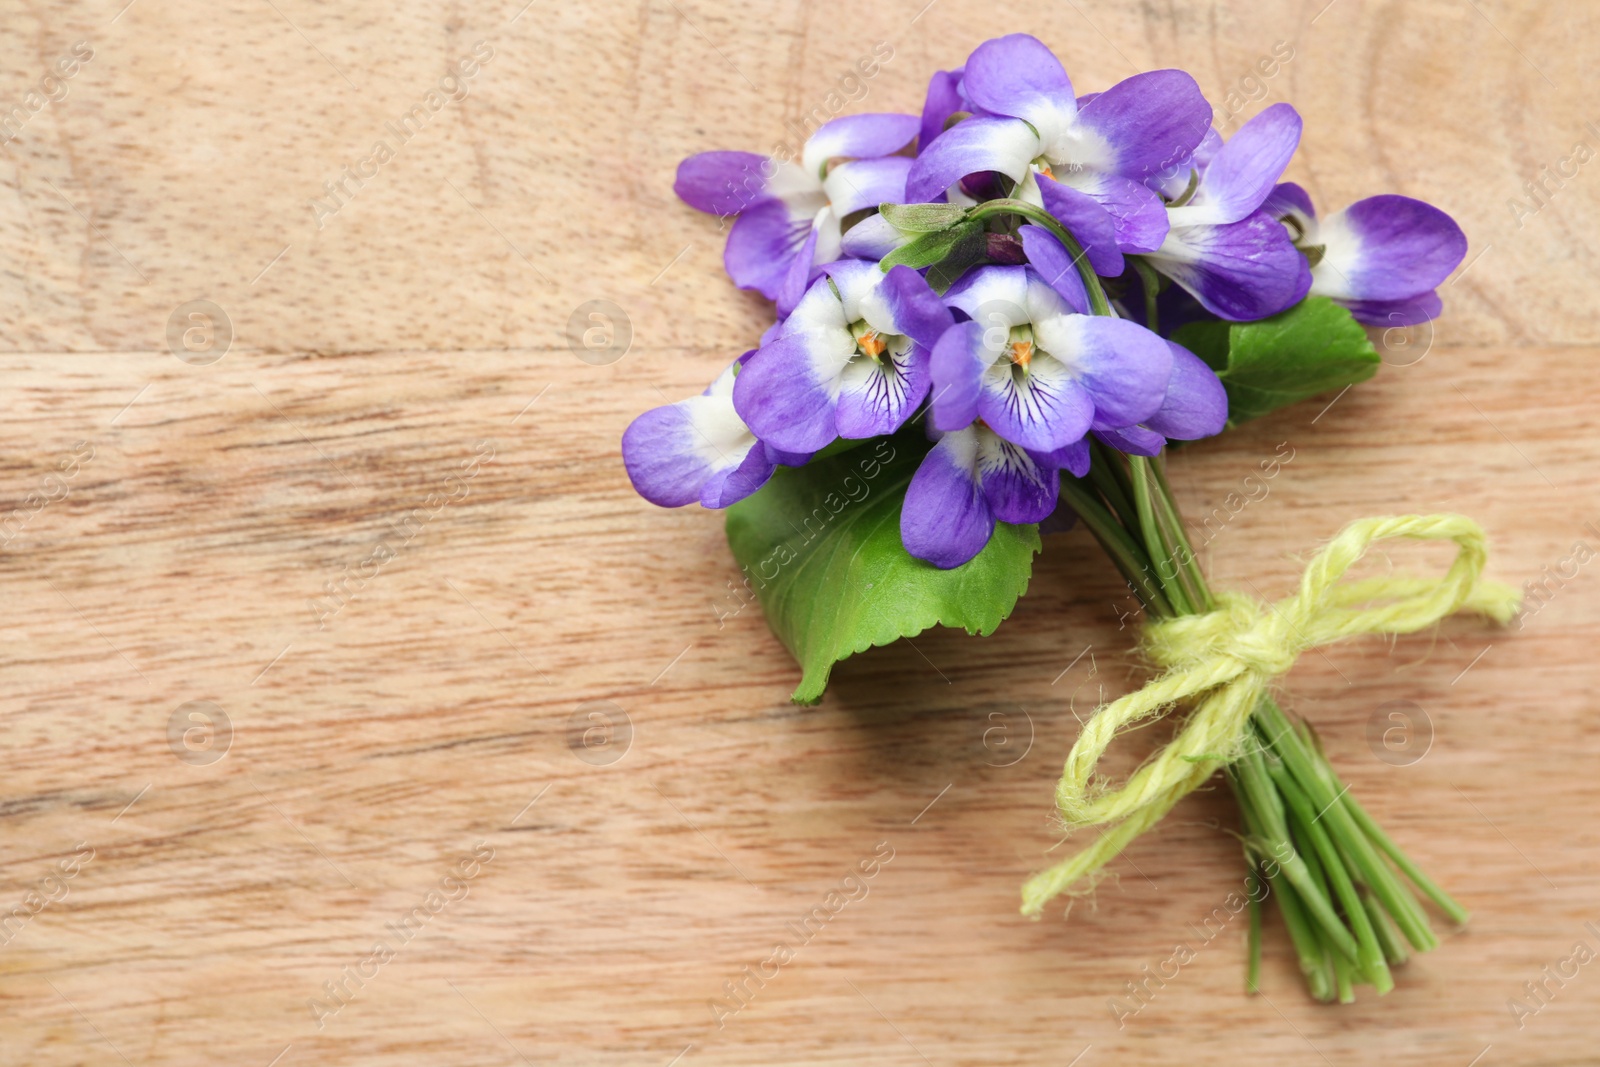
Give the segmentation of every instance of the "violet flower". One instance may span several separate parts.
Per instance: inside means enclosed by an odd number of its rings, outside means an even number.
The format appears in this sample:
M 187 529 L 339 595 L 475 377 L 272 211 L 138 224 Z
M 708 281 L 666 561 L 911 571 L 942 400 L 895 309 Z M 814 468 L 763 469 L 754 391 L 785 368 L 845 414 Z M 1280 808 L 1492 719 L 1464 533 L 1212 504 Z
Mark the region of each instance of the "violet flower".
M 758 440 L 736 413 L 732 397 L 736 374 L 753 353 L 747 353 L 729 365 L 701 395 L 647 411 L 633 420 L 622 437 L 622 454 L 629 477 L 639 495 L 658 506 L 677 507 L 698 501 L 706 508 L 724 508 L 754 493 L 768 480 L 779 462 L 798 466 L 810 457 L 783 453 Z
M 824 267 L 825 276 L 814 282 L 787 318 L 768 334 L 735 381 L 732 400 L 739 414 L 762 440 L 793 453 L 815 452 L 838 438 L 863 438 L 895 432 L 911 416 L 929 389 L 928 352 L 954 319 L 922 276 L 907 266 L 897 266 L 884 275 L 874 263 L 844 259 Z
M 728 236 L 724 260 L 729 275 L 740 288 L 753 289 L 776 302 L 781 315 L 789 314 L 821 267 L 841 256 L 841 221 L 848 215 L 886 202 L 903 203 L 910 158 L 893 155 L 914 140 L 920 122 L 915 116 L 895 114 L 860 114 L 836 118 L 824 124 L 805 142 L 799 163 L 743 151 L 713 151 L 689 157 L 679 165 L 674 190 L 683 201 L 701 211 L 724 216 L 739 215 Z
M 1059 198 L 1076 204 L 1075 216 L 1094 203 L 1111 216 L 1116 243 L 1129 252 L 1153 251 L 1160 245 L 1168 226 L 1162 200 L 1143 180 L 1190 157 L 1209 128 L 1212 110 L 1191 76 L 1179 70 L 1159 70 L 1136 75 L 1079 104 L 1066 71 L 1045 45 L 1029 35 L 1015 34 L 985 42 L 971 54 L 956 85 L 936 78 L 929 92 L 943 94 L 925 106 L 925 129 L 956 100 L 970 101 L 974 113 L 922 146 L 906 183 L 909 202 L 936 201 L 965 176 L 996 171 L 1022 184 L 1033 170 L 1064 188 Z M 1062 219 L 1076 232 L 1076 219 Z
M 1254 117 L 1212 155 L 1205 150 L 1196 155 L 1190 190 L 1165 209 L 1171 227 L 1160 247 L 1148 257 L 1150 264 L 1193 295 L 1208 311 L 1230 321 L 1249 321 L 1267 317 L 1296 304 L 1306 293 L 1312 281 L 1306 262 L 1272 212 L 1261 210 L 1299 143 L 1302 121 L 1292 106 L 1279 102 Z
M 1310 294 L 1328 296 L 1349 309 L 1358 322 L 1376 326 L 1411 326 L 1437 318 L 1443 307 L 1436 289 L 1462 261 L 1468 248 L 1465 234 L 1448 214 L 1422 201 L 1393 194 L 1365 198 L 1319 222 L 1307 192 L 1295 183 L 1278 184 L 1265 209 L 1285 224 L 1295 245 L 1309 258 L 1311 276 Z

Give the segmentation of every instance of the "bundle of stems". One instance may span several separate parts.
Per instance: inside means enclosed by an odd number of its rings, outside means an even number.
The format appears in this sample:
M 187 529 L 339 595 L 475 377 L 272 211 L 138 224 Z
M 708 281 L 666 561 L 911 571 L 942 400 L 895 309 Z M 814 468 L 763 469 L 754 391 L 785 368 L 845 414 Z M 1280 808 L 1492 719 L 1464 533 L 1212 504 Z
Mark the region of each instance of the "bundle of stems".
M 1366 983 L 1382 994 L 1394 986 L 1389 966 L 1406 961 L 1409 948 L 1423 952 L 1439 944 L 1413 887 L 1457 923 L 1465 923 L 1469 914 L 1420 870 L 1366 812 L 1334 772 L 1309 724 L 1292 721 L 1271 697 L 1263 697 L 1251 716 L 1255 744 L 1225 770 L 1242 814 L 1244 854 L 1259 878 L 1265 876 L 1283 917 L 1311 994 L 1318 1000 L 1351 1002 L 1356 984 Z M 1191 546 L 1164 471 L 1164 457 L 1129 456 L 1095 441 L 1091 469 L 1084 479 L 1063 476 L 1061 493 L 1110 556 L 1152 619 L 1210 612 L 1215 604 Z M 1251 904 L 1246 988 L 1253 993 L 1258 988 L 1261 944 L 1261 910 Z

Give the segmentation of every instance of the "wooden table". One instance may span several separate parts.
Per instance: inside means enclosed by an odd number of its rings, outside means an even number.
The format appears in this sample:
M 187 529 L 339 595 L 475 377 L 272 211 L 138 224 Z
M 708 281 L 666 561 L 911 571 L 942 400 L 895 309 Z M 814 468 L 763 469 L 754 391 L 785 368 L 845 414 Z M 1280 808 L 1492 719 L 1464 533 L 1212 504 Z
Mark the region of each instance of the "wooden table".
M 1265 497 L 1229 519 L 1206 551 L 1217 584 L 1282 596 L 1320 540 L 1365 513 L 1453 509 L 1492 531 L 1494 576 L 1519 584 L 1561 571 L 1578 543 L 1600 550 L 1596 295 L 1600 39 L 1587 8 L 1516 1 L 1013 4 L 714 3 L 709 0 L 471 5 L 100 0 L 4 4 L 2 105 L 25 109 L 4 154 L 0 225 L 0 503 L 5 509 L 1 820 L 0 1062 L 7 1064 L 995 1064 L 1003 1063 L 1592 1064 L 1600 967 L 1579 968 L 1520 1029 L 1507 1004 L 1598 933 L 1596 565 L 1575 565 L 1519 631 L 1452 619 L 1431 635 L 1339 645 L 1295 669 L 1286 699 L 1316 723 L 1339 770 L 1404 846 L 1475 911 L 1473 923 L 1400 971 L 1393 994 L 1334 1009 L 1309 1002 L 1274 917 L 1261 997 L 1242 994 L 1243 923 L 1225 930 L 1119 1030 L 1107 1004 L 1193 933 L 1243 877 L 1226 790 L 1195 797 L 1129 852 L 1094 900 L 1035 924 L 1016 914 L 1018 883 L 1048 859 L 1051 785 L 1081 713 L 1140 681 L 1115 578 L 1082 531 L 1053 538 L 1014 617 L 991 639 L 939 631 L 847 662 L 817 709 L 786 702 L 798 674 L 753 608 L 719 619 L 734 570 L 716 514 L 653 509 L 629 491 L 617 439 L 635 412 L 694 391 L 769 322 L 767 306 L 722 277 L 720 231 L 670 193 L 678 159 L 709 148 L 770 149 L 811 109 L 918 110 L 927 76 L 995 33 L 1028 29 L 1056 47 L 1084 91 L 1156 66 L 1183 65 L 1240 119 L 1279 99 L 1304 113 L 1307 134 L 1291 172 L 1326 210 L 1379 191 L 1420 195 L 1456 215 L 1473 241 L 1436 330 L 1393 341 L 1381 376 L 1181 453 L 1171 471 L 1190 516 L 1208 514 L 1284 441 L 1294 454 Z M 842 886 L 850 897 L 736 1013 L 709 1007 Z M 568 346 L 569 316 L 596 299 L 617 306 L 620 359 L 592 366 Z M 1424 758 L 1384 762 L 1367 733 L 1408 700 Z M 1245 80 L 1281 41 L 1294 52 L 1271 79 Z M 869 80 L 846 75 L 882 41 L 894 52 Z M 1419 550 L 1392 565 L 1439 566 L 1445 556 Z

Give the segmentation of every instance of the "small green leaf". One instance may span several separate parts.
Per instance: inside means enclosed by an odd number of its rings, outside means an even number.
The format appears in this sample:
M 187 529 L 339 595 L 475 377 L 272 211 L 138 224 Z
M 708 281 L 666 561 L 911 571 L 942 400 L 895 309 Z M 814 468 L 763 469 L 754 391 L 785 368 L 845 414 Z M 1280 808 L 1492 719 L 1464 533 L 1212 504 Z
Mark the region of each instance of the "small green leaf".
M 921 204 L 907 205 L 886 203 L 881 205 L 879 210 L 885 220 L 903 233 L 931 233 L 946 229 L 962 221 L 967 213 L 967 209 L 959 205 L 945 204 Z
M 886 273 L 894 266 L 903 264 L 918 270 L 939 263 L 964 243 L 970 243 L 975 235 L 981 239 L 983 231 L 982 223 L 974 221 L 962 221 L 948 228 L 934 232 L 925 233 L 890 253 L 880 261 L 880 269 Z
M 901 541 L 899 523 L 906 487 L 927 449 L 919 432 L 907 432 L 797 468 L 780 468 L 764 489 L 729 509 L 726 526 L 729 544 L 761 603 L 770 627 L 800 663 L 803 678 L 791 698 L 798 703 L 813 703 L 822 696 L 833 664 L 855 653 L 915 635 L 934 625 L 959 626 L 975 634 L 990 635 L 1008 615 L 1029 583 L 1033 554 L 1042 547 L 1036 525 L 1001 525 L 979 555 L 961 567 L 943 571 L 908 554 Z
M 1374 374 L 1381 360 L 1361 326 L 1346 309 L 1326 297 L 1308 297 L 1293 307 L 1270 318 L 1250 323 L 1201 322 L 1188 324 L 1175 331 L 1172 340 L 1190 349 L 1217 372 L 1228 393 L 1230 412 L 1229 425 L 1236 425 L 1315 395 L 1366 380 Z

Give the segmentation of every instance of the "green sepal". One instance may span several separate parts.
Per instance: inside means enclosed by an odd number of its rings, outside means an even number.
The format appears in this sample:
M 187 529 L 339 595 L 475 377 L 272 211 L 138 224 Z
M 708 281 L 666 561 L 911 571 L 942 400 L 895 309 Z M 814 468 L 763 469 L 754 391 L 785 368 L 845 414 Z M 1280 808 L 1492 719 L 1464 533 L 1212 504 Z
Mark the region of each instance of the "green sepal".
M 916 270 L 940 263 L 965 245 L 970 246 L 975 237 L 982 248 L 983 226 L 979 221 L 965 220 L 944 229 L 925 233 L 891 252 L 880 261 L 880 269 L 886 273 L 895 265 L 906 265 Z
M 966 217 L 968 209 L 959 205 L 945 204 L 913 204 L 909 205 L 886 203 L 879 206 L 879 211 L 886 221 L 903 233 L 932 233 L 944 230 L 960 222 Z

